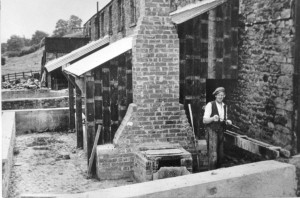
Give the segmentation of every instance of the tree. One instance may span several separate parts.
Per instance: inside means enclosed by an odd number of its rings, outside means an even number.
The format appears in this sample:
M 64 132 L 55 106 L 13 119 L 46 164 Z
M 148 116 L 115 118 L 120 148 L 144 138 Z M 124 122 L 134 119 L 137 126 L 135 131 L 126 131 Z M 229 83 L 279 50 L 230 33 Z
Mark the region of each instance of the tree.
M 52 36 L 57 37 L 61 37 L 67 34 L 75 33 L 76 32 L 80 31 L 82 20 L 78 17 L 74 15 L 71 15 L 68 21 L 62 20 L 64 19 L 59 19 L 56 24 L 55 31 L 54 29 L 53 34 Z
M 48 37 L 48 34 L 42 31 L 37 30 L 32 36 L 31 43 L 32 45 L 39 44 L 44 37 Z
M 62 19 L 59 19 L 56 24 L 55 29 L 53 32 L 53 36 L 56 37 L 61 37 L 65 35 L 66 33 L 67 35 L 68 29 L 68 22 Z
M 80 31 L 82 20 L 78 17 L 74 15 L 71 15 L 68 21 L 68 33 L 72 33 Z
M 28 39 L 23 36 L 24 44 L 26 46 L 31 46 L 31 39 Z
M 15 35 L 13 35 L 10 37 L 11 38 L 7 40 L 7 50 L 10 51 L 20 51 L 24 46 L 24 39 L 19 36 Z
M 8 47 L 7 43 L 1 43 L 1 52 L 2 54 L 6 52 L 7 50 L 7 45 Z

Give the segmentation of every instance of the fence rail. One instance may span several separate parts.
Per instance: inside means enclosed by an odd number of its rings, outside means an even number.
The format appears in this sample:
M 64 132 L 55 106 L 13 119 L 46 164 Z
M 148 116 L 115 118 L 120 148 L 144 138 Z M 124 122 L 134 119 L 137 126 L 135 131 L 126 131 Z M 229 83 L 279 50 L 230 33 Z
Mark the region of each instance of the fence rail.
M 29 77 L 31 77 L 35 75 L 37 75 L 37 78 L 39 78 L 40 74 L 40 70 L 36 71 L 29 71 L 25 72 L 13 73 L 2 75 L 2 82 L 9 81 L 14 81 L 18 79 Z

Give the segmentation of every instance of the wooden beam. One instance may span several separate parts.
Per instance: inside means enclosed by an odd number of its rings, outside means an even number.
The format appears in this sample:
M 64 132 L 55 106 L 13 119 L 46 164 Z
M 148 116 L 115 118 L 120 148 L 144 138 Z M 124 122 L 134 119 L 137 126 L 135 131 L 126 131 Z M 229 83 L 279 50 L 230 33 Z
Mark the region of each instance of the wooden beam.
M 83 130 L 82 109 L 82 93 L 78 86 L 76 88 L 76 121 L 76 125 L 77 143 L 77 148 L 83 148 Z
M 95 124 L 101 126 L 102 128 L 103 122 L 103 102 L 102 91 L 103 93 L 102 86 L 102 69 L 101 67 L 97 67 L 94 71 L 95 87 Z M 100 135 L 100 137 L 98 143 L 99 144 L 104 144 L 104 137 L 102 132 Z
M 223 79 L 224 77 L 223 56 L 224 57 L 223 51 L 224 35 L 224 27 L 223 18 L 224 16 L 222 8 L 225 5 L 221 5 L 215 8 L 216 12 L 216 46 L 215 51 L 216 55 L 215 78 L 218 79 Z
M 225 133 L 224 131 L 225 144 L 232 145 L 236 146 L 240 148 L 248 151 L 252 153 L 260 156 L 265 158 L 266 159 L 275 159 L 279 157 L 281 152 L 276 149 L 278 148 L 267 144 L 250 138 L 244 135 L 240 135 L 236 133 L 230 131 L 226 131 Z
M 90 177 L 93 176 L 92 170 L 92 166 L 94 162 L 94 160 L 96 153 L 96 149 L 98 144 L 97 144 L 99 140 L 100 132 L 101 134 L 102 126 L 100 125 L 98 125 L 97 131 L 93 146 L 91 155 L 89 159 L 88 174 Z
M 74 87 L 72 83 L 71 83 L 69 79 L 68 81 L 68 85 L 69 97 L 69 128 L 72 130 L 76 129 L 75 128 L 75 115 L 74 102 L 75 104 L 74 99 Z
M 87 72 L 85 75 L 85 111 L 86 121 L 85 126 L 86 124 L 87 143 L 88 164 L 89 166 L 89 159 L 91 155 L 96 132 L 95 129 L 95 120 L 94 122 L 95 112 L 94 97 L 95 85 L 94 78 L 92 70 L 91 72 Z M 92 174 L 96 176 L 96 165 L 95 160 L 92 165 Z

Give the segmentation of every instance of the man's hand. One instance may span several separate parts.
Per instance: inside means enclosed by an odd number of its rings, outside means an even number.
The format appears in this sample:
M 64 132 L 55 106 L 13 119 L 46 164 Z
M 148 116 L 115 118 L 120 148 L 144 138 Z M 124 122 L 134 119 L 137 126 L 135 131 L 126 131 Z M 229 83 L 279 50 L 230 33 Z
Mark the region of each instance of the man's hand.
M 230 120 L 226 120 L 226 124 L 228 125 L 232 125 L 232 121 Z
M 213 117 L 213 121 L 217 122 L 219 120 L 219 116 L 218 115 L 214 115 Z

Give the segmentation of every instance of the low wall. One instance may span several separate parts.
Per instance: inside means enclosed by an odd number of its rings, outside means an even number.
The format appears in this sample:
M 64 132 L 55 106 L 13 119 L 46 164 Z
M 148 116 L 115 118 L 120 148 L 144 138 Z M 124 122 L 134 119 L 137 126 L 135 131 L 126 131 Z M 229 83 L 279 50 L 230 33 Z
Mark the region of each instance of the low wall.
M 18 99 L 2 100 L 2 110 L 12 110 L 17 109 L 15 110 L 22 109 L 40 109 L 45 108 L 43 109 L 52 108 L 68 107 L 69 105 L 69 97 L 67 96 L 61 96 L 63 97 L 59 97 L 39 98 L 32 98 L 22 99 L 20 98 Z
M 2 197 L 5 198 L 8 196 L 9 183 L 10 179 L 13 160 L 13 150 L 15 143 L 16 128 L 15 127 L 15 112 L 5 112 L 7 113 L 2 113 Z
M 69 118 L 69 109 L 67 108 L 56 108 L 54 109 L 45 109 L 23 110 L 19 110 L 15 111 L 16 113 L 16 127 L 17 135 L 20 134 L 31 132 L 35 132 L 56 131 L 63 131 L 68 130 Z
M 68 92 L 67 90 L 63 90 L 55 91 L 48 89 L 38 89 L 36 90 L 2 90 L 2 100 L 16 99 L 19 98 L 44 98 L 55 97 L 68 96 Z
M 297 185 L 296 179 L 295 166 L 288 164 L 275 161 L 264 161 L 238 166 L 182 176 L 173 178 L 164 179 L 118 187 L 88 192 L 80 194 L 64 195 L 21 195 L 22 198 L 36 197 L 70 198 L 69 197 L 83 198 L 90 197 L 88 198 L 108 197 L 112 198 L 116 197 L 123 198 L 132 198 L 136 197 L 145 198 L 170 197 L 174 198 L 179 197 L 295 197 Z

